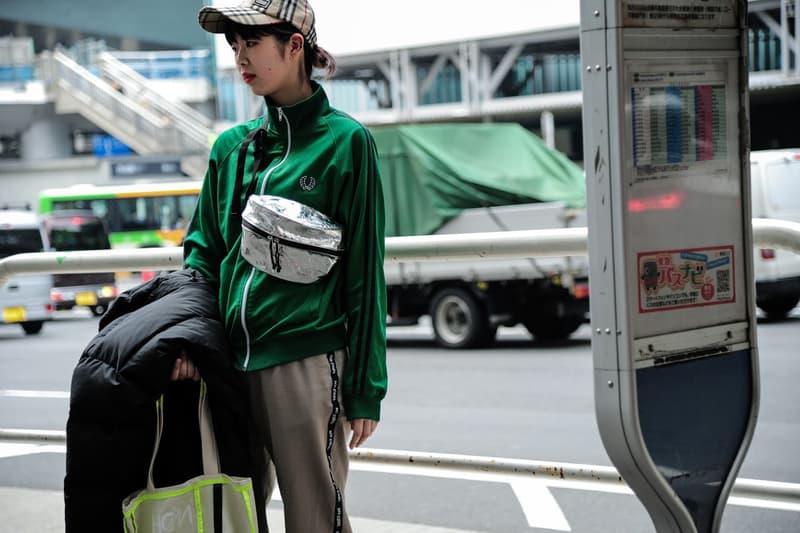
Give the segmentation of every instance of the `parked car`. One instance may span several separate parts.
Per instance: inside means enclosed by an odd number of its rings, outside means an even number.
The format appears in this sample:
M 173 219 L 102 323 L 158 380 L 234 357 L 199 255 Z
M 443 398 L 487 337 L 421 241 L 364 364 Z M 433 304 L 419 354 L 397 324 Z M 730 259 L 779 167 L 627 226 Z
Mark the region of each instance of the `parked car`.
M 2 324 L 19 324 L 27 335 L 37 334 L 42 330 L 44 322 L 52 318 L 53 306 L 49 296 L 53 283 L 53 277 L 49 274 L 20 274 L 12 277 L 0 287 L 0 310 L 2 310 Z M 41 220 L 34 212 L 25 210 L 0 209 L 0 260 L 19 253 L 41 252 L 47 250 L 49 245 Z
M 800 222 L 800 148 L 792 149 L 752 151 L 751 159 L 752 217 L 757 218 L 768 218 Z M 756 305 L 771 318 L 783 318 L 800 302 L 800 255 L 785 250 L 761 248 L 754 251 L 754 270 L 756 286 Z
M 65 210 L 50 212 L 43 217 L 45 229 L 52 248 L 56 251 L 104 250 L 111 248 L 108 231 L 102 219 L 87 210 Z M 55 274 L 53 278 L 53 288 L 51 292 L 51 298 L 57 310 L 66 310 L 78 306 L 86 306 L 95 317 L 104 314 L 110 304 L 118 293 L 114 272 L 101 272 L 99 273 L 77 273 Z

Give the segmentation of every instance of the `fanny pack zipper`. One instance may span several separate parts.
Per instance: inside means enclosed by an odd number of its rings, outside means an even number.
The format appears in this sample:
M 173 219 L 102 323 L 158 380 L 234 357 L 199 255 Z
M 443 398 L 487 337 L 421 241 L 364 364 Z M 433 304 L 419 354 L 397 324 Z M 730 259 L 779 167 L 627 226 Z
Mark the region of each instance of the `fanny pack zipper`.
M 333 250 L 309 244 L 300 243 L 278 236 L 270 234 L 261 228 L 243 218 L 242 221 L 242 225 L 262 237 L 271 241 L 286 245 L 291 247 L 333 256 L 339 257 L 343 254 L 341 250 Z

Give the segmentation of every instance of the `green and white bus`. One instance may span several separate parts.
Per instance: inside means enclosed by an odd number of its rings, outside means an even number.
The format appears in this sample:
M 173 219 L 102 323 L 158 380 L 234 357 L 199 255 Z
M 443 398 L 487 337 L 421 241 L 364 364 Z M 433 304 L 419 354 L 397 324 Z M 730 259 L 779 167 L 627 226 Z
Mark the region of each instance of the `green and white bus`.
M 176 246 L 181 244 L 185 233 L 185 228 L 194 211 L 202 182 L 194 180 L 185 181 L 110 185 L 81 185 L 43 190 L 39 196 L 39 214 L 45 215 L 54 211 L 75 209 L 90 210 L 103 219 L 108 229 L 112 248 L 130 248 Z

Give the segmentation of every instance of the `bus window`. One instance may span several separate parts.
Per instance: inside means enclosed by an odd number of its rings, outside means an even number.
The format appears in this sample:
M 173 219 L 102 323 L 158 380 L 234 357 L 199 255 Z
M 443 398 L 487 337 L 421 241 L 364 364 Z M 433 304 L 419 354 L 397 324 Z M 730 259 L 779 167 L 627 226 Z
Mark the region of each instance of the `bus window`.
M 114 201 L 114 208 L 119 213 L 121 225 L 119 229 L 122 231 L 134 231 L 160 228 L 157 212 L 153 207 L 151 198 L 122 198 Z
M 160 207 L 160 218 L 159 216 L 161 230 L 165 230 L 174 229 L 174 221 L 177 220 L 177 217 L 173 217 L 173 210 L 170 204 L 171 202 L 163 202 L 162 200 Z
M 181 229 L 185 229 L 194 214 L 197 202 L 197 195 L 183 195 L 178 197 L 178 221 L 176 224 L 176 228 Z
M 108 211 L 108 204 L 106 200 L 91 200 L 90 203 L 90 208 L 93 213 L 102 219 L 107 223 Z

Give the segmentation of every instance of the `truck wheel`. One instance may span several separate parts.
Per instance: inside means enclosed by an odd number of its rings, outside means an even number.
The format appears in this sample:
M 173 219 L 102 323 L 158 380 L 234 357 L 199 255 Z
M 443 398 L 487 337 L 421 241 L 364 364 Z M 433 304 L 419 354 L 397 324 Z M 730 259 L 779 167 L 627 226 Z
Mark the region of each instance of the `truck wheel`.
M 432 320 L 436 342 L 441 346 L 447 348 L 473 348 L 487 345 L 493 341 L 497 329 L 490 327 L 487 310 L 477 297 L 467 290 L 459 288 L 446 288 L 438 292 L 432 301 L 430 313 Z
M 772 298 L 761 302 L 757 304 L 767 315 L 769 319 L 773 320 L 785 318 L 788 313 L 797 305 L 800 300 L 800 296 L 796 295 L 788 295 L 786 296 Z
M 29 322 L 23 322 L 20 324 L 26 335 L 32 335 L 40 333 L 43 327 L 43 321 L 33 321 Z
M 578 329 L 583 322 L 583 318 L 578 316 L 566 316 L 560 317 L 553 316 L 549 317 L 535 317 L 526 319 L 523 323 L 530 334 L 534 336 L 538 341 L 548 341 L 565 340 L 574 332 Z

